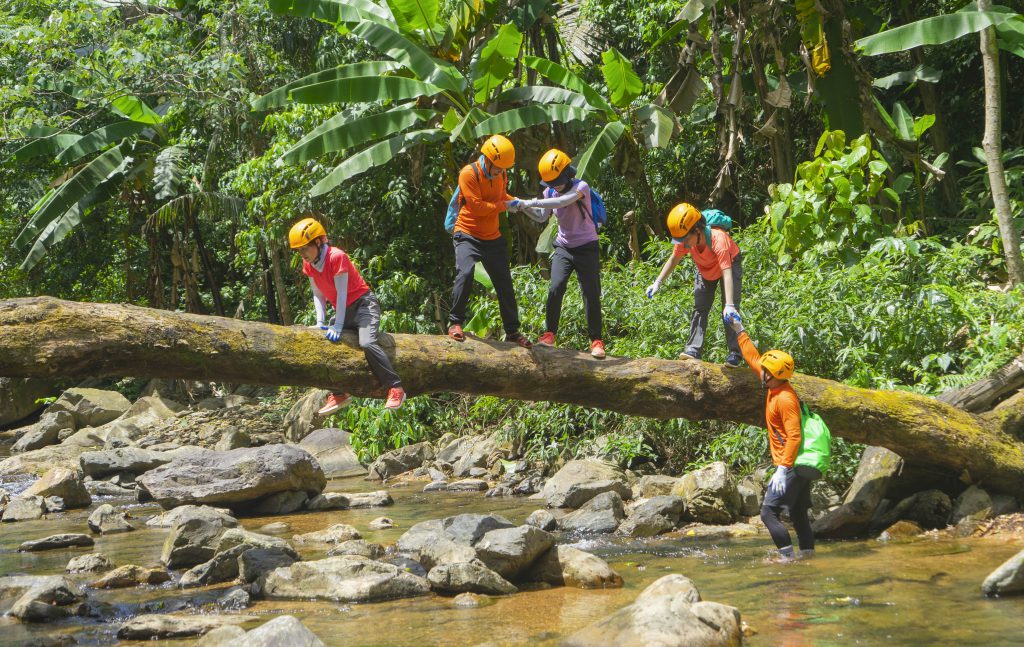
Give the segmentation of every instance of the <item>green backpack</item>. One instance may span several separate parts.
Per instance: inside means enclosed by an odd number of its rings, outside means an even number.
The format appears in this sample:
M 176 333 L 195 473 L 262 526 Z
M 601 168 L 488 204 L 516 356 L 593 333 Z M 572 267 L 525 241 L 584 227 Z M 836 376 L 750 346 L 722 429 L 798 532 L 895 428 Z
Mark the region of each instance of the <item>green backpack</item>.
M 819 471 L 823 477 L 830 467 L 831 459 L 831 434 L 826 424 L 818 414 L 810 411 L 801 400 L 801 442 L 795 465 L 811 467 Z

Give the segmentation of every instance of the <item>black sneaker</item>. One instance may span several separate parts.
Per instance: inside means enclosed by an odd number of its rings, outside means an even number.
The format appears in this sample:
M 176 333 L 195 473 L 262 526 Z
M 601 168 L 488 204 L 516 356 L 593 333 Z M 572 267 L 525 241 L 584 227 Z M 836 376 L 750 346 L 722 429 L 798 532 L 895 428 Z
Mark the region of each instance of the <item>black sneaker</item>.
M 727 357 L 724 363 L 725 366 L 731 368 L 737 368 L 741 367 L 743 363 L 743 359 L 741 355 L 737 353 L 730 353 Z

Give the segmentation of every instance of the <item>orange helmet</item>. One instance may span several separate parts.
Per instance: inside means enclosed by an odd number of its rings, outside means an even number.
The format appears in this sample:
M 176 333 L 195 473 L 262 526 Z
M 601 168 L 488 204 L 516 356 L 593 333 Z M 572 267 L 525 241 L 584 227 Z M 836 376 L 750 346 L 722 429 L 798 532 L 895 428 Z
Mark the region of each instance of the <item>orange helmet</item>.
M 538 164 L 538 171 L 542 181 L 549 183 L 556 179 L 569 165 L 572 160 L 567 154 L 560 150 L 552 148 L 542 155 Z
M 326 232 L 321 224 L 313 218 L 305 218 L 291 227 L 289 234 L 289 242 L 292 249 L 300 248 L 306 245 L 322 236 L 326 236 Z
M 515 149 L 511 141 L 502 135 L 494 135 L 485 141 L 481 148 L 482 154 L 496 166 L 503 169 L 509 169 L 515 164 Z
M 793 358 L 786 352 L 779 350 L 769 350 L 760 357 L 761 366 L 777 379 L 784 380 L 789 380 L 793 375 L 795 368 L 795 364 Z
M 682 243 L 684 238 L 702 218 L 702 214 L 692 205 L 688 203 L 680 203 L 671 210 L 667 218 L 667 226 L 674 242 L 677 243 Z

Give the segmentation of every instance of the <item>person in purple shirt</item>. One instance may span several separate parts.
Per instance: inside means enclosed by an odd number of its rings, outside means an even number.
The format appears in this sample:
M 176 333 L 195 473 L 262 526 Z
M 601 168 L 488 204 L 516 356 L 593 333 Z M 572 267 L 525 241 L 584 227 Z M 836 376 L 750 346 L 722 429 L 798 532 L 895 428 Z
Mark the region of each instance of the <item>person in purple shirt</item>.
M 599 246 L 597 228 L 591 214 L 591 190 L 585 181 L 575 179 L 576 170 L 567 154 L 557 149 L 551 149 L 541 157 L 538 167 L 543 185 L 547 188 L 542 199 L 515 201 L 512 207 L 517 208 L 537 222 L 544 223 L 553 215 L 557 218 L 558 226 L 551 263 L 551 278 L 546 307 L 546 332 L 538 339 L 537 344 L 554 346 L 564 297 L 570 275 L 575 271 L 581 288 L 591 345 L 590 354 L 599 359 L 606 357 L 602 339 L 602 325 Z

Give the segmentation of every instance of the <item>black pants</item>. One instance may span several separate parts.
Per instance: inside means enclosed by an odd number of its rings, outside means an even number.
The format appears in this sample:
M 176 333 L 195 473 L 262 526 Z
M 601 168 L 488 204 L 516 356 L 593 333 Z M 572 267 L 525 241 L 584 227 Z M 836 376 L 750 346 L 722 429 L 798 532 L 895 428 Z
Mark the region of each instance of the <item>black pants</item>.
M 765 496 L 761 511 L 761 518 L 768 530 L 777 548 L 781 549 L 793 545 L 789 534 L 779 517 L 783 507 L 787 508 L 796 533 L 800 550 L 809 550 L 814 548 L 814 536 L 808 513 L 811 507 L 811 487 L 814 479 L 821 476 L 815 469 L 796 466 L 786 474 L 786 488 L 782 497 L 769 492 Z
M 359 346 L 363 349 L 367 361 L 378 382 L 383 386 L 389 388 L 400 386 L 401 382 L 387 355 L 379 344 L 380 306 L 373 292 L 364 295 L 355 301 L 346 308 L 343 328 L 358 331 Z
M 685 352 L 697 358 L 701 358 L 710 311 L 713 304 L 716 290 L 723 279 L 709 280 L 704 279 L 699 270 L 695 270 L 694 296 L 695 302 L 694 311 L 691 318 L 690 330 Z M 733 292 L 736 308 L 740 308 L 742 272 L 742 255 L 738 254 L 733 260 L 732 271 Z M 723 323 L 728 348 L 730 352 L 741 356 L 737 333 L 719 317 L 716 317 Z M 726 302 L 726 294 L 723 284 L 721 297 L 723 309 Z
M 508 250 L 503 236 L 493 240 L 479 240 L 461 232 L 455 232 L 454 243 L 456 262 L 456 271 L 449 322 L 461 324 L 465 321 L 468 302 L 474 280 L 474 267 L 477 260 L 482 263 L 490 278 L 497 295 L 502 322 L 507 336 L 513 336 L 519 332 L 520 324 L 517 305 L 510 271 Z
M 557 245 L 551 259 L 551 276 L 546 307 L 546 322 L 547 330 L 557 334 L 563 300 L 570 276 L 575 271 L 580 285 L 586 316 L 588 333 L 591 341 L 601 339 L 602 326 L 599 243 L 596 241 L 568 249 Z

